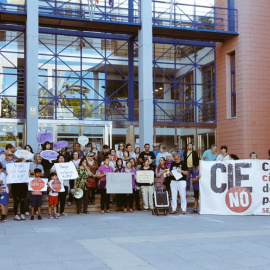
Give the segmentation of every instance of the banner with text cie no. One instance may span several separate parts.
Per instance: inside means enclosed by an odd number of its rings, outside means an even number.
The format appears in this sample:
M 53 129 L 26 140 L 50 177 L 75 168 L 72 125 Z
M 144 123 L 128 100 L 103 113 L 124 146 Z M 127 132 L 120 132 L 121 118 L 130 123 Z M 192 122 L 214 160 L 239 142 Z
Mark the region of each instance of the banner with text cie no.
M 200 214 L 233 215 L 270 215 L 270 160 L 247 160 L 211 161 L 200 161 L 200 173 L 201 177 L 199 181 L 200 185 Z

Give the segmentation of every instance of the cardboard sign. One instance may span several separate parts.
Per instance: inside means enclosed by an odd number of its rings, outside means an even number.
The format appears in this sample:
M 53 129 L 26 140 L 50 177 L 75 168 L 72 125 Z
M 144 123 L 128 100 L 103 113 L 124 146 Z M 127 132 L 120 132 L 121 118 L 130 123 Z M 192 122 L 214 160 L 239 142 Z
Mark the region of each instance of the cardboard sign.
M 54 149 L 60 149 L 64 148 L 68 146 L 68 142 L 66 141 L 59 141 L 53 144 L 53 146 Z
M 150 184 L 154 183 L 154 172 L 149 170 L 138 170 L 136 173 L 136 179 L 137 183 L 141 183 L 141 184 L 145 183 Z
M 47 191 L 47 185 L 48 179 L 46 178 L 29 178 L 28 190 L 31 191 Z
M 107 173 L 106 176 L 106 190 L 107 194 L 129 194 L 133 193 L 132 184 L 132 173 Z
M 29 160 L 33 158 L 34 154 L 29 151 L 21 149 L 22 150 L 18 150 L 13 154 L 18 158 L 22 158 L 26 160 Z
M 63 182 L 61 180 L 57 179 L 58 180 L 53 180 L 50 184 L 49 182 L 49 186 L 53 191 L 57 192 L 61 192 L 65 191 L 63 184 Z
M 79 136 L 78 141 L 78 143 L 84 147 L 84 146 L 88 144 L 89 140 L 86 136 Z
M 55 163 L 54 166 L 55 166 L 58 178 L 62 180 L 67 180 L 74 179 L 78 178 L 78 173 L 76 168 L 73 162 L 66 162 L 62 163 Z
M 6 182 L 8 183 L 6 184 L 19 183 L 28 183 L 29 179 L 29 170 L 30 164 L 29 162 L 25 163 L 24 162 L 20 163 L 10 163 L 6 165 L 7 177 Z
M 46 132 L 38 133 L 37 136 L 38 143 L 42 144 L 46 142 L 46 141 L 51 142 L 55 141 L 54 140 L 53 136 L 53 132 L 49 131 L 44 131 Z
M 52 150 L 44 150 L 46 151 L 42 151 L 40 154 L 43 159 L 49 160 L 50 163 L 52 163 L 52 160 L 56 160 L 59 154 L 56 152 Z

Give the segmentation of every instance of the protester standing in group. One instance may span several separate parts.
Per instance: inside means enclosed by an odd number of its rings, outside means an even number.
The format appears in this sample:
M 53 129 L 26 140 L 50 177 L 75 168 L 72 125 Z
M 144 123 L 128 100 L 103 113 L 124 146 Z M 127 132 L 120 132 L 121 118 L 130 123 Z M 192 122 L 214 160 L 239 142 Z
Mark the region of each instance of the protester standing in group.
M 149 161 L 149 167 L 150 165 L 153 169 L 153 163 L 155 162 L 156 158 L 155 154 L 151 151 L 150 150 L 150 144 L 148 143 L 147 142 L 144 146 L 144 148 L 145 150 L 141 152 L 139 156 L 139 160 L 138 159 L 137 163 L 140 162 L 142 165 L 145 159 L 148 159 Z
M 155 175 L 155 180 L 154 185 L 155 183 L 155 188 L 159 190 L 160 189 L 164 189 L 166 188 L 164 184 L 165 175 L 169 172 L 168 168 L 167 168 L 165 159 L 164 157 L 160 157 L 159 159 L 159 163 L 157 167 L 156 166 Z
M 177 201 L 178 193 L 180 194 L 182 214 L 186 214 L 187 203 L 186 196 L 186 176 L 188 173 L 188 169 L 186 165 L 186 162 L 182 161 L 180 156 L 178 152 L 175 152 L 173 155 L 174 160 L 171 165 L 170 170 L 172 178 L 171 181 L 170 185 L 171 193 L 171 200 L 172 210 L 169 214 L 177 214 Z M 174 176 L 174 174 L 181 174 L 180 178 Z
M 186 162 L 188 169 L 188 174 L 186 178 L 187 184 L 187 190 L 190 190 L 191 182 L 191 178 L 193 173 L 195 172 L 196 168 L 199 164 L 199 159 L 197 151 L 196 152 L 193 148 L 193 144 L 192 143 L 188 143 L 187 148 L 183 155 L 184 157 L 184 161 Z
M 50 161 L 46 159 L 42 159 L 41 164 L 43 166 L 44 172 L 44 177 L 47 178 L 49 177 L 50 171 L 53 165 L 54 164 L 50 162 Z M 51 142 L 47 141 L 42 145 L 42 150 L 44 151 L 48 150 L 52 150 Z
M 229 160 L 230 158 L 229 153 L 228 155 L 228 150 L 227 146 L 224 145 L 220 147 L 221 154 L 218 155 L 216 159 L 216 161 L 222 161 Z
M 153 152 L 155 156 L 155 160 L 152 164 L 154 172 L 156 168 L 156 166 L 160 163 L 157 163 L 157 155 L 161 152 L 160 149 L 160 144 L 158 143 L 153 143 L 153 148 L 152 152 Z
M 203 154 L 201 159 L 207 161 L 215 161 L 217 157 L 218 153 L 217 155 L 217 146 L 214 144 L 212 144 L 210 148 L 211 149 L 206 150 Z
M 192 175 L 192 179 L 194 195 L 194 206 L 193 213 L 198 213 L 198 209 L 199 193 L 199 182 L 200 176 L 199 169 L 199 165 L 197 165 L 195 170 Z
M 97 171 L 97 177 L 99 180 L 99 185 L 101 197 L 101 213 L 104 214 L 105 212 L 105 207 L 107 213 L 110 213 L 109 207 L 110 199 L 110 195 L 106 193 L 106 174 L 109 172 L 113 172 L 113 168 L 109 166 L 109 157 L 107 156 L 105 156 L 103 160 L 104 164 L 99 167 Z
M 0 221 L 2 222 L 6 222 L 7 220 L 7 215 L 6 208 L 8 204 L 8 197 L 9 191 L 8 187 L 6 183 L 6 176 L 3 172 L 3 168 L 1 162 L 0 165 L 0 203 L 1 213 L 1 217 Z

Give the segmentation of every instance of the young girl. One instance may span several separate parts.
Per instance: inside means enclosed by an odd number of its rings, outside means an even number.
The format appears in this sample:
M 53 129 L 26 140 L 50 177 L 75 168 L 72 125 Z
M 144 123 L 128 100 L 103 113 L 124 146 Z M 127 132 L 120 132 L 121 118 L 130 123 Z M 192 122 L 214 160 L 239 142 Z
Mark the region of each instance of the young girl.
M 140 206 L 140 188 L 135 181 L 134 196 L 136 205 L 136 209 L 139 211 L 143 211 L 142 210 Z M 139 168 L 139 165 L 138 167 L 134 158 L 130 158 L 131 168 L 135 170 L 136 172 Z
M 0 165 L 0 205 L 2 213 L 0 221 L 2 222 L 6 222 L 7 221 L 6 208 L 5 210 L 7 203 L 8 205 L 8 192 L 9 194 L 8 186 L 6 184 L 6 176 L 3 172 L 3 168 L 1 162 Z
M 53 218 L 58 219 L 57 209 L 58 201 L 58 192 L 53 189 L 52 184 L 55 180 L 57 183 L 59 180 L 56 173 L 55 172 L 51 172 L 49 176 L 48 188 L 49 194 L 49 204 L 48 211 L 49 215 L 48 218 Z M 52 213 L 52 207 L 53 209 L 53 216 Z M 58 183 L 59 185 L 62 183 Z
M 124 143 L 119 143 L 118 148 L 118 150 L 116 152 L 118 158 L 123 158 L 123 154 L 125 149 L 125 147 Z
M 152 184 L 148 183 L 142 183 L 144 184 L 140 184 L 143 196 L 144 210 L 144 211 L 148 211 L 149 208 L 149 206 L 153 213 L 154 207 L 153 198 L 154 190 L 153 182 Z M 151 166 L 150 168 L 149 159 L 144 159 L 143 162 L 143 164 L 140 170 L 150 170 L 150 171 L 152 170 Z
M 123 159 L 122 157 L 123 161 L 123 166 L 126 167 L 126 163 L 129 159 L 129 153 L 126 149 L 123 153 Z

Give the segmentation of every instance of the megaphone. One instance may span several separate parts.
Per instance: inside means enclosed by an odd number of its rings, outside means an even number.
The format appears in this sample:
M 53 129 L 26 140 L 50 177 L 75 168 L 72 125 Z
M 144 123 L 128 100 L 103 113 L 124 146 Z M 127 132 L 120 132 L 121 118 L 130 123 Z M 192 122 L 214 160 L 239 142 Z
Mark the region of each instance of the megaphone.
M 77 200 L 78 199 L 82 198 L 83 194 L 83 190 L 80 188 L 76 188 L 74 191 L 74 196 Z

